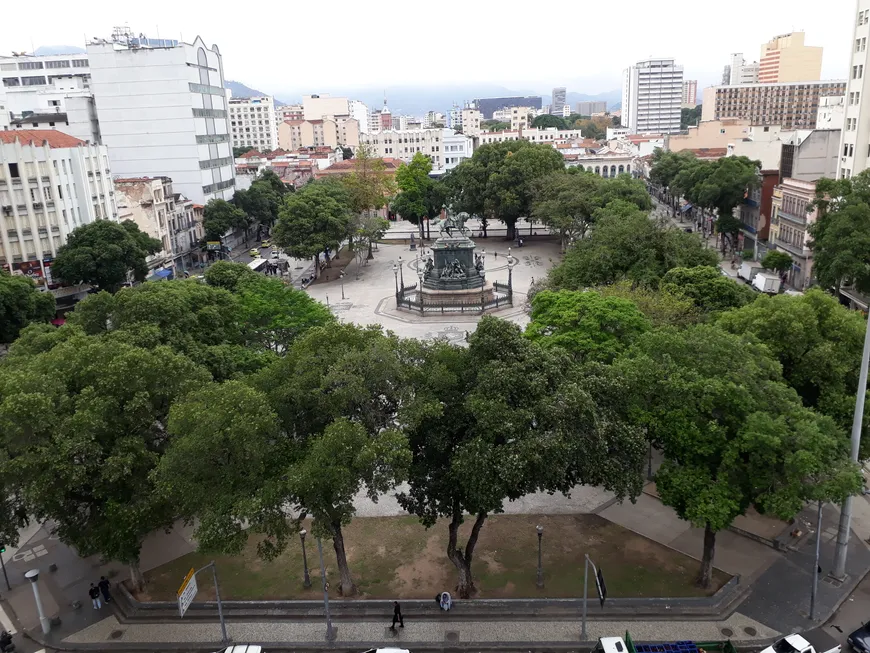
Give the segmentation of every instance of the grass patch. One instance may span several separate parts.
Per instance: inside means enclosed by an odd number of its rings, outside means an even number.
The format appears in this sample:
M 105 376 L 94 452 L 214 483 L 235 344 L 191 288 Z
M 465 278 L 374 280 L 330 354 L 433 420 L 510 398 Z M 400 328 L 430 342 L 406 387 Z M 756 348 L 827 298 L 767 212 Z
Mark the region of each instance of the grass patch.
M 706 596 L 721 587 L 731 577 L 714 569 L 713 588 L 707 592 L 693 585 L 699 562 L 593 514 L 572 515 L 500 515 L 488 518 L 481 532 L 472 567 L 480 598 L 580 597 L 583 591 L 584 554 L 588 554 L 605 575 L 609 597 L 661 597 Z M 443 520 L 427 532 L 414 517 L 357 518 L 344 531 L 350 566 L 362 598 L 426 599 L 445 589 L 452 590 L 456 583 L 456 570 L 446 557 L 447 525 Z M 147 591 L 139 597 L 143 600 L 174 600 L 179 585 L 188 570 L 216 560 L 223 599 L 317 599 L 322 596 L 317 542 L 310 537 L 305 541 L 313 588 L 302 588 L 303 569 L 301 544 L 297 541 L 277 559 L 267 563 L 256 556 L 257 539 L 252 537 L 241 556 L 212 556 L 193 552 L 146 573 Z M 332 596 L 337 596 L 338 573 L 331 541 L 323 540 L 323 556 Z M 543 546 L 544 590 L 536 589 L 537 540 L 535 525 L 544 526 Z M 199 579 L 199 601 L 215 596 L 209 574 Z M 460 543 L 464 544 L 472 524 L 468 520 L 462 527 Z

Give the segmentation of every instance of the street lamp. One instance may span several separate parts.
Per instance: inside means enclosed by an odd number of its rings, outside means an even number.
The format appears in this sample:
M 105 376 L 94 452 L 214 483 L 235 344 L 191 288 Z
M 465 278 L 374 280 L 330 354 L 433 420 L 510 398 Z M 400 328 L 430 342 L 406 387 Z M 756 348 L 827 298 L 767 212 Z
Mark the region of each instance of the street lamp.
M 419 282 L 418 291 L 418 295 L 420 306 L 421 315 L 424 311 L 423 300 L 423 293 L 422 291 L 424 275 L 424 269 L 421 263 L 421 261 L 418 257 L 417 273 Z
M 481 270 L 480 268 L 479 273 L 480 277 L 484 280 L 481 286 L 480 300 L 481 304 L 481 313 L 482 315 L 485 309 L 485 258 L 486 254 L 485 249 L 481 249 L 480 258 Z
M 325 568 L 323 560 L 322 543 L 320 536 L 317 540 L 320 563 L 322 584 L 324 596 L 324 604 L 327 630 L 326 631 L 326 640 L 331 642 L 335 640 L 336 636 L 336 633 L 332 626 L 329 605 L 328 585 L 327 585 Z
M 395 287 L 396 297 L 398 301 L 399 294 L 398 281 L 398 266 L 394 263 L 392 267 L 393 273 L 394 271 Z
M 307 557 L 305 543 L 307 532 L 304 528 L 299 532 L 302 547 L 303 557 L 304 574 L 303 583 L 303 587 L 307 589 L 311 587 L 311 583 L 307 561 Z
M 42 631 L 46 636 L 50 631 L 50 621 L 45 615 L 37 583 L 39 576 L 39 569 L 33 569 L 26 572 L 25 576 L 31 583 Z
M 403 263 L 402 258 L 400 255 L 398 258 L 399 276 L 399 280 L 401 288 L 404 289 L 403 275 L 403 271 L 402 269 Z
M 345 275 L 345 274 L 344 270 L 341 270 L 340 273 L 341 290 L 342 296 L 342 300 L 345 300 L 344 288 L 343 283 L 343 279 Z
M 538 540 L 538 559 L 537 574 L 536 585 L 540 590 L 544 587 L 542 563 L 542 543 L 543 527 L 537 524 L 536 528 Z

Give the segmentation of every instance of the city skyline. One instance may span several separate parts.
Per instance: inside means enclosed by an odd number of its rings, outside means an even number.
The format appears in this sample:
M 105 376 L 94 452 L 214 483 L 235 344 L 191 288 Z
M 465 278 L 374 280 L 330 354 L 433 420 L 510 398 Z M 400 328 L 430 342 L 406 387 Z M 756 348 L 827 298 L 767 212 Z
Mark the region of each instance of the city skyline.
M 22 6 L 12 6 L 0 27 L 0 42 L 11 51 L 31 51 L 40 46 L 67 45 L 81 47 L 92 37 L 108 37 L 114 25 L 127 24 L 136 33 L 192 41 L 198 34 L 207 44 L 217 44 L 226 62 L 225 76 L 276 95 L 339 85 L 352 94 L 354 89 L 376 85 L 407 85 L 419 80 L 423 64 L 428 84 L 496 83 L 543 93 L 555 86 L 566 86 L 570 92 L 599 93 L 618 88 L 624 68 L 649 57 L 673 58 L 686 67 L 686 78 L 697 79 L 701 88 L 718 82 L 732 52 L 744 52 L 748 60 L 757 59 L 761 44 L 778 34 L 805 29 L 808 43 L 824 47 L 822 78 L 845 78 L 849 48 L 843 26 L 850 24 L 854 2 L 834 3 L 821 14 L 806 0 L 791 2 L 787 16 L 776 6 L 737 0 L 726 14 L 717 18 L 716 30 L 702 30 L 684 0 L 663 0 L 654 6 L 633 0 L 627 3 L 625 15 L 631 16 L 620 29 L 622 45 L 615 49 L 612 36 L 605 31 L 588 34 L 580 46 L 569 39 L 555 39 L 547 22 L 523 35 L 525 45 L 534 51 L 538 46 L 549 53 L 546 71 L 535 57 L 520 58 L 503 67 L 482 66 L 481 54 L 490 53 L 497 63 L 505 32 L 516 25 L 509 13 L 498 14 L 496 2 L 481 2 L 467 7 L 462 16 L 471 24 L 488 25 L 486 30 L 475 29 L 473 42 L 466 39 L 467 31 L 456 30 L 454 17 L 444 14 L 426 15 L 426 31 L 440 34 L 437 56 L 420 49 L 420 57 L 389 56 L 418 41 L 393 38 L 386 42 L 377 35 L 403 34 L 410 17 L 406 8 L 393 0 L 388 0 L 376 18 L 362 6 L 340 1 L 331 6 L 329 34 L 346 34 L 345 45 L 325 48 L 324 32 L 316 29 L 288 30 L 286 21 L 260 21 L 256 13 L 234 15 L 230 22 L 221 14 L 195 13 L 188 7 L 159 0 L 147 6 L 127 6 L 120 13 L 116 5 L 97 0 L 86 16 L 66 4 L 49 0 L 47 10 L 56 20 L 39 23 L 38 30 L 20 26 L 30 24 Z M 292 24 L 319 24 L 316 5 L 300 5 L 287 12 Z M 316 65 L 287 67 L 286 49 L 292 45 L 294 52 L 316 52 Z M 348 47 L 368 50 L 379 59 L 376 67 L 367 56 L 348 56 Z M 91 16 L 109 16 L 104 22 L 95 22 Z M 168 17 L 154 25 L 154 16 Z

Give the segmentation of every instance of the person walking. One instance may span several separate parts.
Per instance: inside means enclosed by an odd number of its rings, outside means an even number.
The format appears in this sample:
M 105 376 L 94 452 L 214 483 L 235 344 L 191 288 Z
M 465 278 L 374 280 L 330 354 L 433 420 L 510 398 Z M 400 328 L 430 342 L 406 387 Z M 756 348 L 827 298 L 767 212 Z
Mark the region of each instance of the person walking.
M 401 628 L 404 628 L 403 618 L 400 605 L 398 601 L 394 601 L 394 609 L 392 622 L 391 626 L 391 630 L 395 631 L 395 627 L 397 622 L 398 622 Z
M 104 602 L 107 603 L 112 601 L 111 596 L 109 591 L 110 583 L 108 579 L 104 576 L 101 576 L 99 581 L 97 585 L 103 597 Z
M 89 589 L 88 593 L 92 601 L 93 609 L 101 609 L 100 590 L 92 582 Z

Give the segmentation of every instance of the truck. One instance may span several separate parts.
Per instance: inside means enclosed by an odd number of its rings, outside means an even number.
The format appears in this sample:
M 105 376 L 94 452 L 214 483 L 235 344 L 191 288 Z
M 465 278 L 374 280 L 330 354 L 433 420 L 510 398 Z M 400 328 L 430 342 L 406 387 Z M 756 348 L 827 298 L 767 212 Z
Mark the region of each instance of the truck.
M 781 281 L 778 275 L 768 272 L 758 272 L 755 276 L 751 283 L 753 289 L 766 294 L 776 294 L 780 291 Z
M 749 282 L 752 281 L 756 274 L 764 270 L 764 269 L 760 262 L 756 261 L 743 261 L 738 269 L 737 276 Z
M 770 646 L 762 650 L 761 653 L 840 653 L 841 647 L 832 636 L 825 632 L 820 628 L 799 634 L 795 633 L 780 638 Z

